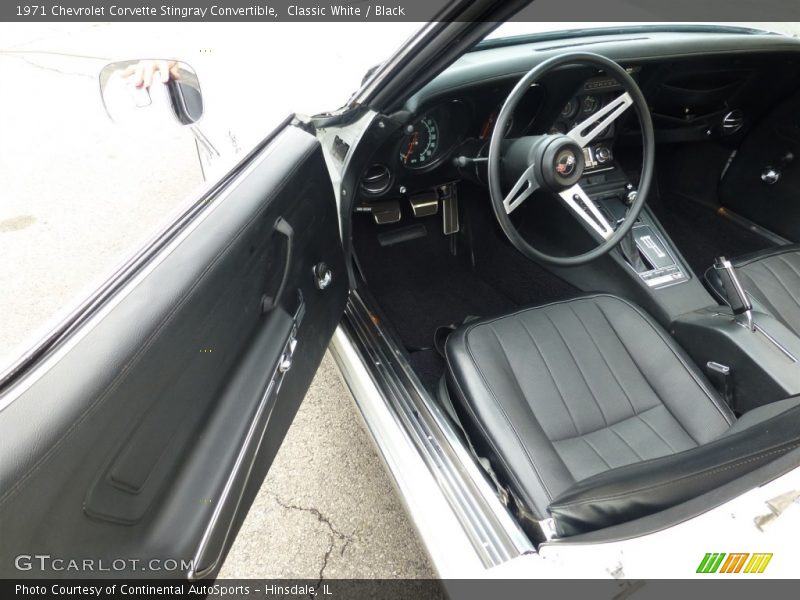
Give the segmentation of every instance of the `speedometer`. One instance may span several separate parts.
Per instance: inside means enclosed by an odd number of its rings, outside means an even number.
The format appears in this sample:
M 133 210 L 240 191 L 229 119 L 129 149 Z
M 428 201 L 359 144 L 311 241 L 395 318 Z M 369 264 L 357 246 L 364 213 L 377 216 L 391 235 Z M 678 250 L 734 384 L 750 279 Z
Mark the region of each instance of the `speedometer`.
M 420 169 L 432 163 L 436 157 L 439 148 L 440 136 L 438 124 L 431 116 L 426 116 L 413 124 L 408 126 L 400 147 L 400 157 L 401 163 L 410 169 Z

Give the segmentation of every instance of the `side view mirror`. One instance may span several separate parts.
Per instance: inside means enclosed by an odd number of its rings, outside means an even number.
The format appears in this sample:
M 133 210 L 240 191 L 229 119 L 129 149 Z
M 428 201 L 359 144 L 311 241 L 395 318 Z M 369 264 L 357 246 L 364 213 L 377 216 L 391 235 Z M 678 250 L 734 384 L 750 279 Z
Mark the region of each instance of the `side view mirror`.
M 176 122 L 181 125 L 195 125 L 203 116 L 203 102 L 199 80 L 193 68 L 181 61 L 158 59 L 144 59 L 114 62 L 106 65 L 101 71 L 99 77 L 100 91 L 105 109 L 111 120 L 117 123 L 135 124 Z

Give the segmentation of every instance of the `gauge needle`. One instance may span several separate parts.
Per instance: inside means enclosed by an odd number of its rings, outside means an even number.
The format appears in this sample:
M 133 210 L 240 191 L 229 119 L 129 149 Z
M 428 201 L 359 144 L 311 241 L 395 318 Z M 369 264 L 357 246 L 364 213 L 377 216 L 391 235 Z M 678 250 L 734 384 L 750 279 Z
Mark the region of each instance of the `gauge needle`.
M 413 150 L 417 140 L 418 132 L 414 132 L 414 133 L 410 141 L 407 150 L 403 158 L 405 164 L 408 162 L 408 158 Z

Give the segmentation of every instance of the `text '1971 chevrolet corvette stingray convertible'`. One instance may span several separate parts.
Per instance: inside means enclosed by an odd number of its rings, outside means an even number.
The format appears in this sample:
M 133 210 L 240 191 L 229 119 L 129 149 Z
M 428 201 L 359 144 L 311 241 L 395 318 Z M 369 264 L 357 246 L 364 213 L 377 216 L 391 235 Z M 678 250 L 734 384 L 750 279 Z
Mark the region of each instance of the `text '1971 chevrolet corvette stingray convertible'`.
M 441 577 L 683 577 L 710 571 L 796 576 L 800 447 L 800 175 L 800 40 L 741 26 L 634 24 L 513 36 L 488 35 L 520 2 L 455 2 L 451 10 L 484 10 L 483 19 L 431 22 L 366 78 L 360 90 L 338 112 L 289 119 L 221 178 L 42 342 L 7 371 L 0 382 L 0 571 L 6 576 L 48 575 L 13 568 L 21 547 L 61 556 L 186 558 L 186 568 L 171 574 L 196 580 L 216 575 L 326 350 L 330 351 Z M 186 64 L 164 63 L 181 74 L 163 85 L 165 107 L 184 125 L 195 129 L 204 109 L 196 78 Z M 100 76 L 104 100 L 111 117 L 131 95 L 115 94 L 115 72 L 137 67 L 115 63 Z M 143 576 L 132 568 L 112 575 Z

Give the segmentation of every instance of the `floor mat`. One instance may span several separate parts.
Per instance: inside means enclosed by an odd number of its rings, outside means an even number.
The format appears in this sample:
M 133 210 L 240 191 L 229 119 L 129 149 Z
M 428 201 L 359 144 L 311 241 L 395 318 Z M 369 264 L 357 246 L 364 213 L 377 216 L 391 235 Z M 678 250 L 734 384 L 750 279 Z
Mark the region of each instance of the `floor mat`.
M 770 242 L 719 216 L 711 209 L 687 200 L 676 198 L 667 198 L 651 204 L 652 209 L 693 270 L 700 276 L 712 265 L 716 257 L 723 256 L 731 258 L 770 247 Z
M 521 306 L 540 304 L 577 293 L 574 288 L 527 259 L 491 229 L 492 222 L 484 220 L 474 232 L 478 240 L 470 252 L 462 246 L 460 254 L 456 256 L 450 250 L 451 238 L 441 234 L 441 219 L 435 217 L 411 221 L 414 228 L 425 225 L 426 235 L 385 247 L 379 243 L 378 233 L 392 232 L 392 227 L 378 227 L 365 216 L 354 222 L 354 243 L 360 268 L 366 279 L 369 290 L 408 352 L 412 367 L 428 390 L 434 391 L 445 369 L 445 362 L 434 348 L 434 333 L 439 326 L 460 325 L 469 317 L 489 317 L 511 311 Z
M 448 240 L 430 231 L 439 222 L 435 220 L 428 224 L 429 233 L 426 237 L 385 247 L 379 245 L 374 231 L 361 227 L 354 240 L 360 266 L 366 277 L 368 287 L 401 338 L 408 351 L 433 349 L 434 333 L 438 326 L 461 323 L 468 315 L 487 316 L 511 309 L 517 304 L 476 275 L 462 257 L 452 255 L 448 249 Z
M 445 361 L 435 350 L 430 349 L 412 352 L 409 356 L 409 361 L 412 368 L 430 394 L 435 395 L 441 378 L 445 371 Z

